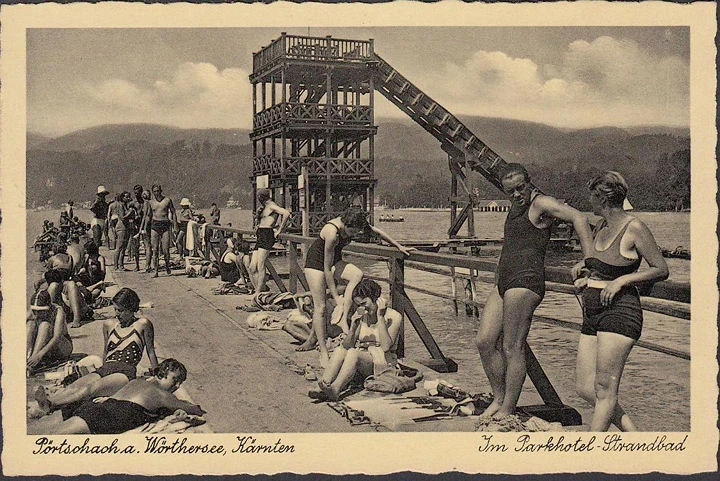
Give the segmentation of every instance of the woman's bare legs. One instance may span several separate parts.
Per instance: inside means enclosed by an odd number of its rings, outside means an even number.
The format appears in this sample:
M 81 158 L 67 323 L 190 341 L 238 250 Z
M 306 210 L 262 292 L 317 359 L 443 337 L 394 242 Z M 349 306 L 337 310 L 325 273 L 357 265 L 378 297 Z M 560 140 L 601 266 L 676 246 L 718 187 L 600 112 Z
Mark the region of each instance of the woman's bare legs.
M 363 277 L 363 273 L 361 269 L 352 264 L 346 263 L 344 261 L 340 261 L 335 266 L 335 276 L 338 277 L 347 284 L 343 296 L 343 316 L 340 323 L 340 326 L 344 333 L 347 333 L 349 329 L 349 323 L 348 318 L 352 303 L 352 298 L 355 287 L 359 284 Z
M 634 344 L 634 340 L 620 334 L 608 332 L 597 332 L 596 366 L 594 377 L 594 411 L 590 431 L 607 431 L 611 423 L 615 424 L 623 431 L 633 431 L 637 430 L 628 415 L 623 411 L 618 402 L 618 392 L 621 378 L 627 358 Z
M 312 324 L 320 353 L 320 360 L 321 366 L 325 367 L 329 360 L 329 356 L 326 343 L 327 336 L 326 334 L 327 330 L 325 314 L 326 306 L 326 285 L 324 272 L 314 269 L 305 269 L 304 272 L 310 289 L 314 304 Z M 307 341 L 297 349 L 300 350 L 310 350 L 315 346 L 310 346 Z
M 52 407 L 60 407 L 70 403 L 102 396 L 110 396 L 116 393 L 118 390 L 129 382 L 128 377 L 120 373 L 111 374 L 101 378 L 97 373 L 91 373 L 81 378 L 66 388 L 58 391 L 47 396 L 48 401 Z

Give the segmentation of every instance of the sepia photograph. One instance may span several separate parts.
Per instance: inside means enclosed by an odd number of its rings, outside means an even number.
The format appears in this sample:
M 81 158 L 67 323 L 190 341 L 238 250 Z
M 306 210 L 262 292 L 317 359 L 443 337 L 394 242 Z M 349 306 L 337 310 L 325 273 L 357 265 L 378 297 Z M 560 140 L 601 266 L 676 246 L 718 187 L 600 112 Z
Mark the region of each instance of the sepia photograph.
M 642 472 L 692 473 L 717 470 L 717 288 L 714 3 L 690 5 L 417 5 L 64 5 L 3 7 L 2 226 L 3 436 L 18 442 L 2 450 L 4 474 L 171 474 L 463 472 L 467 473 Z M 129 466 L 126 454 L 140 454 L 145 463 Z M 351 453 L 365 447 L 375 463 Z

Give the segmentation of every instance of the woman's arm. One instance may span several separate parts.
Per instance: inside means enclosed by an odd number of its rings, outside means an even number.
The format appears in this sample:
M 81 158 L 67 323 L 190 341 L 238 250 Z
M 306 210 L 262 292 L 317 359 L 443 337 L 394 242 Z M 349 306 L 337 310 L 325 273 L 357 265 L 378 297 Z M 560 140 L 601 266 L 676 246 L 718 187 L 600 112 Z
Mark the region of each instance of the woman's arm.
M 376 227 L 371 225 L 369 226 L 371 230 L 381 237 L 381 238 L 395 247 L 406 256 L 416 249 L 411 247 L 407 247 L 403 246 L 382 230 Z
M 107 355 L 107 348 L 110 330 L 111 326 L 115 321 L 111 320 L 108 320 L 103 323 L 103 352 L 102 357 L 104 363 Z
M 359 333 L 359 326 L 361 321 L 360 317 L 356 317 L 356 318 L 352 320 L 350 326 L 349 331 L 342 343 L 342 346 L 346 349 L 350 349 L 356 346 Z
M 370 311 L 370 315 L 375 317 L 378 326 L 377 330 L 378 334 L 378 343 L 384 352 L 389 352 L 394 344 L 396 336 L 399 331 L 399 323 L 393 321 L 389 330 L 387 323 L 387 309 L 385 301 L 383 298 L 379 298 Z
M 151 364 L 151 368 L 157 367 L 159 363 L 155 352 L 154 339 L 154 327 L 151 321 L 144 318 L 141 319 L 143 326 L 143 337 L 145 341 L 145 346 L 147 354 Z

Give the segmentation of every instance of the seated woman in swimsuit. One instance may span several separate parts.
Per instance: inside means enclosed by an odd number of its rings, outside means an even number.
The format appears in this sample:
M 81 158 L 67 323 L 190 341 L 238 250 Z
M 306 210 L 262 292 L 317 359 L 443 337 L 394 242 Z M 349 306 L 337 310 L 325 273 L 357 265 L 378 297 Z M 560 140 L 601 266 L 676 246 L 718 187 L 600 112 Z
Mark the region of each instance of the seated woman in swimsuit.
M 105 258 L 99 252 L 98 247 L 91 238 L 84 244 L 85 258 L 81 268 L 76 276 L 76 280 L 90 292 L 93 301 L 97 299 L 105 289 L 105 283 L 106 269 Z
M 373 374 L 378 374 L 390 367 L 395 367 L 397 363 L 395 352 L 396 341 L 403 321 L 402 314 L 386 306 L 385 300 L 381 296 L 381 287 L 373 280 L 363 279 L 354 290 L 352 301 L 352 307 L 355 311 L 348 334 L 341 345 L 334 351 L 329 364 L 318 384 L 321 390 L 329 400 L 336 401 L 340 393 L 356 375 L 363 380 Z M 311 390 L 310 397 L 316 397 Z
M 170 414 L 179 409 L 191 415 L 201 416 L 205 413 L 199 406 L 179 399 L 173 394 L 186 379 L 187 371 L 184 365 L 174 359 L 166 359 L 155 369 L 152 377 L 145 379 L 133 379 L 110 397 L 85 402 L 75 409 L 72 416 L 59 426 L 54 434 L 119 434 L 139 427 L 146 423 L 155 421 L 162 416 Z
M 154 344 L 154 328 L 152 323 L 144 318 L 136 318 L 135 314 L 139 309 L 140 299 L 133 289 L 121 288 L 113 298 L 117 319 L 106 320 L 103 326 L 104 345 L 103 356 L 103 365 L 97 370 L 78 379 L 66 388 L 48 395 L 41 385 L 35 394 L 40 408 L 46 413 L 66 405 L 100 396 L 110 396 L 137 376 L 136 367 L 142 359 L 143 354 L 146 350 L 152 369 L 158 365 Z
M 257 191 L 256 233 L 257 241 L 255 250 L 253 253 L 250 268 L 250 273 L 254 276 L 253 281 L 255 284 L 257 292 L 261 292 L 266 289 L 265 283 L 266 279 L 266 272 L 265 263 L 269 252 L 275 244 L 277 236 L 281 234 L 287 223 L 291 213 L 286 209 L 278 205 L 271 199 L 269 189 L 261 189 Z M 279 225 L 276 227 L 278 216 L 280 217 Z
M 628 190 L 627 183 L 618 172 L 609 171 L 596 176 L 588 184 L 593 212 L 603 218 L 595 229 L 590 255 L 574 267 L 572 272 L 576 287 L 583 290 L 583 321 L 577 354 L 576 383 L 578 394 L 595 407 L 590 427 L 590 431 L 607 431 L 611 423 L 623 431 L 636 431 L 634 424 L 618 403 L 618 391 L 625 364 L 632 347 L 641 335 L 643 315 L 636 285 L 665 280 L 669 274 L 667 265 L 650 231 L 643 222 L 625 212 L 623 206 Z M 642 259 L 646 260 L 649 268 L 638 271 Z
M 331 219 L 321 230 L 319 236 L 307 250 L 304 272 L 312 295 L 314 307 L 313 316 L 313 328 L 320 353 L 320 364 L 325 366 L 329 358 L 326 342 L 326 288 L 337 304 L 343 303 L 342 317 L 339 323 L 345 332 L 348 327 L 347 321 L 352 301 L 353 291 L 362 278 L 363 273 L 359 268 L 342 260 L 342 249 L 351 242 L 352 238 L 364 231 L 371 231 L 406 255 L 415 249 L 404 247 L 384 232 L 368 223 L 367 214 L 359 207 L 350 207 L 341 216 Z M 343 281 L 347 284 L 344 299 L 339 298 L 336 281 Z M 296 350 L 309 350 L 314 348 L 314 344 L 306 342 Z
M 220 276 L 222 281 L 233 283 L 236 285 L 247 285 L 250 279 L 248 272 L 250 268 L 250 256 L 248 255 L 249 245 L 245 242 L 235 238 L 226 239 L 227 247 L 217 264 Z M 248 288 L 253 288 L 249 284 Z
M 27 374 L 31 375 L 34 371 L 44 366 L 50 366 L 68 360 L 73 350 L 73 344 L 67 329 L 65 311 L 51 302 L 50 294 L 43 289 L 34 293 L 31 299 L 30 311 L 26 323 L 27 341 L 26 348 Z

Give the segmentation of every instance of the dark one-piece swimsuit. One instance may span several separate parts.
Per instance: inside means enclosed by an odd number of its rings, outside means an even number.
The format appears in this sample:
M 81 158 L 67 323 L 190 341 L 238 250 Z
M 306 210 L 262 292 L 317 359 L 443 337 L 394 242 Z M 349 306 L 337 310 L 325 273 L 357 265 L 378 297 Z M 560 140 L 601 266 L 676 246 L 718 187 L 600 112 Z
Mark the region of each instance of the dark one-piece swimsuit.
M 307 252 L 306 257 L 305 268 L 316 269 L 314 270 L 324 271 L 325 245 L 325 240 L 319 236 L 311 245 Z M 352 239 L 341 229 L 335 224 L 329 221 L 328 224 L 333 226 L 338 232 L 339 238 L 334 250 L 332 265 L 337 264 L 342 258 L 342 249 L 350 243 Z
M 498 267 L 498 290 L 501 297 L 511 288 L 523 288 L 528 289 L 536 293 L 542 298 L 545 292 L 545 279 L 544 272 L 545 256 L 550 237 L 550 228 L 539 228 L 532 224 L 528 216 L 529 209 L 537 196 L 524 206 L 513 205 L 508 213 L 504 227 L 504 239 Z

